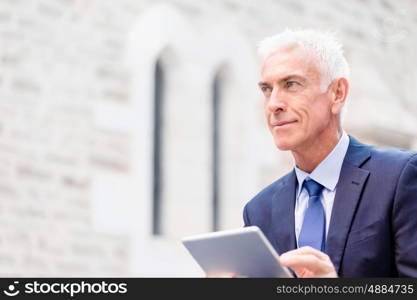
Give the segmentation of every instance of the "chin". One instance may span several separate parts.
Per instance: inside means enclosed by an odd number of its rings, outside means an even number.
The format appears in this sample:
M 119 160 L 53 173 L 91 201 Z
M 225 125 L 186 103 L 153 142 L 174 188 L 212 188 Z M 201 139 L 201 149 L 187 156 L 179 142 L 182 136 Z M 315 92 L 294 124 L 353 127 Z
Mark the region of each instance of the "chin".
M 283 135 L 279 136 L 277 135 L 273 135 L 274 140 L 276 147 L 280 150 L 284 151 L 293 150 L 298 146 L 300 141 L 293 135 Z
M 272 136 L 275 144 L 278 149 L 284 151 L 293 150 L 298 145 L 300 141 L 300 137 L 298 133 L 293 131 L 294 130 L 277 130 L 277 128 L 273 128 L 273 130 L 271 130 Z
M 292 145 L 294 144 L 289 141 L 281 140 L 275 140 L 275 144 L 278 149 L 283 151 L 292 150 L 294 146 Z

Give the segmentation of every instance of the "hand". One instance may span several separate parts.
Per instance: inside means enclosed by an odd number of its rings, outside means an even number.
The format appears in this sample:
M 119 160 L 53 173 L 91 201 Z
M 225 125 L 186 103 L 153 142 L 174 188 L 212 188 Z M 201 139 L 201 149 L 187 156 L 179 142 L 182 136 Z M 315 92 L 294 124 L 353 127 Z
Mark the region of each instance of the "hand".
M 291 268 L 296 273 L 297 277 L 305 278 L 320 277 L 338 277 L 335 268 L 330 259 L 328 255 L 311 247 L 307 246 L 292 250 L 282 254 L 279 259 L 280 263 L 285 266 Z

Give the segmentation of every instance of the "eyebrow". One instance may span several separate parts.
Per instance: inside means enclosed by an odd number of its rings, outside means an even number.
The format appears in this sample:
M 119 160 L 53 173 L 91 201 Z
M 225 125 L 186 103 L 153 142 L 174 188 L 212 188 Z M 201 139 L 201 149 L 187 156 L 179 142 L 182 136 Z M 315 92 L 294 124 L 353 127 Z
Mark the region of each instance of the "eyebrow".
M 291 79 L 295 79 L 296 78 L 304 82 L 306 81 L 305 77 L 298 74 L 290 74 L 278 80 L 278 82 L 285 82 Z M 268 86 L 269 84 L 268 82 L 264 81 L 260 81 L 259 83 L 258 81 L 258 86 Z

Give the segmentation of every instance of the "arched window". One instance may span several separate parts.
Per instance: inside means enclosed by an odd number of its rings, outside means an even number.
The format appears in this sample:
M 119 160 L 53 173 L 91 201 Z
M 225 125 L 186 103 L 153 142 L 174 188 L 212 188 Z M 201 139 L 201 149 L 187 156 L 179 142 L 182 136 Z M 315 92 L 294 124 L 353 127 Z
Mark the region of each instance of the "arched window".
M 152 191 L 153 200 L 152 211 L 152 231 L 153 235 L 159 235 L 163 234 L 162 221 L 162 204 L 163 174 L 163 163 L 162 159 L 163 155 L 162 151 L 163 147 L 162 143 L 163 141 L 163 127 L 164 85 L 164 72 L 163 65 L 160 59 L 158 59 L 155 65 L 154 72 L 154 86 L 153 101 L 154 105 L 153 114 L 153 163 L 152 168 L 153 172 Z

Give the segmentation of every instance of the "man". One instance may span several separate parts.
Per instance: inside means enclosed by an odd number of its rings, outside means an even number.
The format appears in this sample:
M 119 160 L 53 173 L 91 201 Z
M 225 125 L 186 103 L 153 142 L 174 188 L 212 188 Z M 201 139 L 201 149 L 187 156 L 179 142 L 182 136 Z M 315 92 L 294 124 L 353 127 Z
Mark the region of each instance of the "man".
M 281 257 L 281 263 L 293 269 L 298 277 L 363 277 L 408 276 L 417 277 L 417 154 L 398 150 L 381 150 L 361 143 L 344 132 L 341 125 L 341 117 L 349 88 L 349 69 L 340 44 L 331 35 L 310 30 L 286 31 L 261 42 L 259 50 L 263 57 L 259 87 L 264 95 L 264 107 L 267 124 L 277 148 L 291 151 L 295 165 L 293 170 L 264 189 L 244 207 L 244 226 L 256 225 L 262 230 Z

